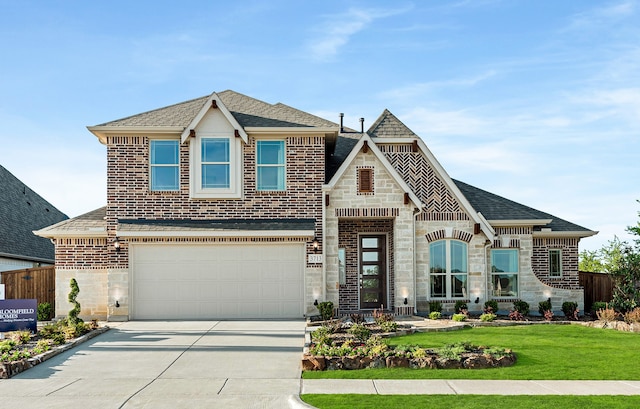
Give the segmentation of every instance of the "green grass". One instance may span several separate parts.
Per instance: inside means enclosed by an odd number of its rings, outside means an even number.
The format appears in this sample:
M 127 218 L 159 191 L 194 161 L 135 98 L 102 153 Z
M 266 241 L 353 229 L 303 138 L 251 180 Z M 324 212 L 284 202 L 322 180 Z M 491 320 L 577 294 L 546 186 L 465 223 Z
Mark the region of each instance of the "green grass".
M 513 367 L 476 370 L 421 370 L 404 368 L 309 372 L 302 373 L 305 379 L 335 378 L 342 379 L 472 379 L 555 380 L 640 380 L 640 366 L 637 362 L 640 334 L 590 328 L 577 325 L 529 325 L 508 327 L 483 327 L 450 332 L 420 333 L 391 339 L 391 344 L 416 344 L 426 347 L 440 347 L 446 344 L 463 341 L 478 345 L 505 347 L 513 350 L 517 356 L 517 362 Z
M 423 408 L 427 409 L 438 408 L 474 409 L 479 408 L 506 409 L 560 409 L 601 409 L 636 408 L 640 407 L 640 396 L 555 396 L 551 395 L 533 396 L 462 395 L 319 395 L 309 395 L 301 395 L 302 400 L 309 404 L 321 409 L 357 409 L 380 408 Z

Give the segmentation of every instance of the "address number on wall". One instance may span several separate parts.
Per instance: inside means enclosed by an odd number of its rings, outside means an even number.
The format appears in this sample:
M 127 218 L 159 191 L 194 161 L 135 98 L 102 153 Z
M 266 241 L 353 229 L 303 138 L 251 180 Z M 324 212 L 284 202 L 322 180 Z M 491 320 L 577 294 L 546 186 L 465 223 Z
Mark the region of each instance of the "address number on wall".
M 308 263 L 311 264 L 318 263 L 322 263 L 323 261 L 323 255 L 321 254 L 308 254 Z

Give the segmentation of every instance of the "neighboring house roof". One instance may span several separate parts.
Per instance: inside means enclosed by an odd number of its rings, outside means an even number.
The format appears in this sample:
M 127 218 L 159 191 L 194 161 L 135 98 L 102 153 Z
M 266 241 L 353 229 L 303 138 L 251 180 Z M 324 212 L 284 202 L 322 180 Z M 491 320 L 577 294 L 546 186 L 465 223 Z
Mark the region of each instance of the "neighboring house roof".
M 338 136 L 333 153 L 327 158 L 325 174 L 325 183 L 328 183 L 332 178 L 358 142 L 359 138 L 346 137 L 342 136 Z
M 288 106 L 282 103 L 270 104 L 230 90 L 216 93 L 242 127 L 327 127 L 338 128 L 338 124 Z M 143 127 L 147 126 L 158 127 L 187 127 L 211 96 L 205 96 L 180 103 L 131 116 L 97 125 L 97 127 Z
M 36 234 L 42 237 L 52 238 L 71 237 L 107 237 L 106 224 L 106 206 L 78 216 L 74 218 L 63 221 L 34 232 Z
M 549 223 L 541 223 L 538 225 L 534 225 L 534 231 L 541 231 L 545 228 L 549 228 L 555 232 L 580 232 L 588 236 L 592 235 L 596 233 L 588 229 L 549 214 L 518 203 L 457 180 L 453 180 L 460 190 L 475 209 L 491 222 L 519 220 L 544 221 Z
M 20 259 L 53 263 L 54 259 L 54 245 L 47 239 L 34 235 L 32 231 L 69 218 L 43 198 L 28 187 L 6 169 L 0 165 L 0 256 L 16 258 Z

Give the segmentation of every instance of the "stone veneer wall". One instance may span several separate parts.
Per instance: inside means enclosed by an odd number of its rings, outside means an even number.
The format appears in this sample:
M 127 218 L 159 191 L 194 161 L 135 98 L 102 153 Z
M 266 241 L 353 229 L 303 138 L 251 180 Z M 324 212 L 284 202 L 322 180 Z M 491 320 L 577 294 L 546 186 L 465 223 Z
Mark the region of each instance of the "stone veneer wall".
M 342 310 L 341 300 L 348 302 L 348 308 L 354 305 L 353 289 L 349 289 L 344 295 L 340 294 L 338 263 L 338 253 L 341 224 L 349 229 L 355 228 L 355 224 L 345 225 L 354 220 L 368 220 L 360 226 L 375 226 L 378 222 L 387 227 L 389 222 L 381 219 L 393 220 L 393 234 L 389 236 L 392 242 L 387 245 L 395 251 L 390 257 L 390 262 L 394 264 L 391 269 L 394 275 L 392 292 L 389 297 L 395 303 L 388 308 L 401 307 L 404 297 L 409 297 L 409 305 L 413 305 L 413 256 L 413 213 L 415 205 L 411 203 L 404 205 L 404 191 L 384 167 L 372 151 L 365 153 L 361 151 L 350 164 L 340 179 L 328 194 L 329 204 L 325 210 L 326 219 L 325 234 L 326 282 L 325 292 L 326 300 L 334 302 L 335 306 Z M 357 190 L 357 170 L 360 167 L 374 168 L 374 193 L 360 196 Z

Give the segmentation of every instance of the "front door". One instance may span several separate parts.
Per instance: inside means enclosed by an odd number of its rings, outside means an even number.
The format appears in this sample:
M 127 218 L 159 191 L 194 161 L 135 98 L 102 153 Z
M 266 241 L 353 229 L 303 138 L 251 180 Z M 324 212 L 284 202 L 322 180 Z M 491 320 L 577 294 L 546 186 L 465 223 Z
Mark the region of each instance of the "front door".
M 386 235 L 372 234 L 368 234 L 359 236 L 359 254 L 360 276 L 360 309 L 380 309 L 387 305 L 386 298 L 386 268 L 387 264 L 386 249 Z

